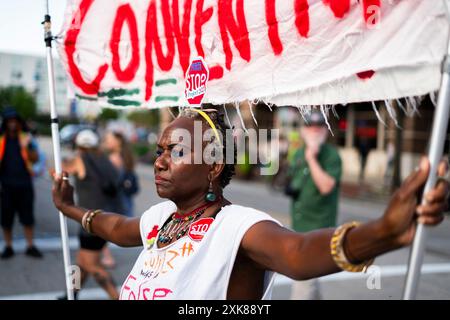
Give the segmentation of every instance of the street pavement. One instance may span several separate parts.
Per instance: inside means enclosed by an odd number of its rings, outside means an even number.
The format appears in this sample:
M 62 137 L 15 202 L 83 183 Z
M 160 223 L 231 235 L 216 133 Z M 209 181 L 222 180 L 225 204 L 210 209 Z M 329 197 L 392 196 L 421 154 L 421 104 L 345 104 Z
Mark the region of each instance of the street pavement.
M 16 253 L 14 258 L 7 260 L 0 260 L 0 299 L 54 299 L 63 293 L 65 285 L 59 228 L 59 216 L 51 201 L 51 182 L 48 176 L 35 178 L 35 206 L 36 228 L 35 233 L 36 243 L 45 255 L 42 260 L 30 258 L 24 255 L 25 243 L 21 226 L 16 222 L 14 229 L 14 245 Z M 324 299 L 401 299 L 409 253 L 409 247 L 389 253 L 377 258 L 374 265 L 367 274 L 352 274 L 344 272 L 320 278 L 321 292 Z M 450 219 L 446 218 L 442 224 L 430 231 L 418 295 L 418 299 L 450 299 Z M 262 183 L 233 180 L 225 190 L 225 196 L 234 203 L 259 209 L 268 213 L 288 227 L 290 222 L 289 213 L 289 199 Z M 341 197 L 339 208 L 339 222 L 354 220 L 365 221 L 379 217 L 386 207 L 386 202 L 370 200 Z M 141 192 L 136 198 L 136 215 L 139 216 L 152 205 L 162 200 L 156 194 L 154 183 L 153 168 L 150 164 L 140 164 L 137 169 L 141 185 Z M 110 271 L 119 287 L 131 269 L 141 248 L 121 248 L 110 244 L 117 266 Z M 281 275 L 277 275 L 272 299 L 289 299 L 292 280 Z M 107 299 L 106 295 L 90 278 L 80 295 L 80 299 Z M 72 264 L 78 247 L 77 234 L 78 226 L 75 222 L 68 220 Z M 53 163 L 50 139 L 40 139 L 41 145 L 48 155 L 48 165 Z M 5 245 L 0 235 L 0 249 Z

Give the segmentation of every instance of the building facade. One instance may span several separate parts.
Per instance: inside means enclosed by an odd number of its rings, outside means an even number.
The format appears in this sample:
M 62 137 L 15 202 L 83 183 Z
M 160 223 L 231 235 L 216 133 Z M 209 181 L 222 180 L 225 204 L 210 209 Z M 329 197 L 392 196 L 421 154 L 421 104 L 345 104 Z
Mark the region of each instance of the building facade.
M 403 179 L 411 173 L 418 164 L 421 156 L 426 154 L 431 133 L 434 111 L 434 104 L 430 96 L 426 96 L 421 99 L 401 99 L 397 101 L 385 101 L 351 104 L 345 106 L 338 105 L 328 109 L 328 120 L 331 131 L 329 140 L 338 147 L 343 162 L 343 181 L 358 184 L 362 183 L 370 185 L 375 188 L 385 189 L 391 186 L 394 172 L 396 149 L 400 149 L 399 158 L 399 180 Z M 258 123 L 258 128 L 271 127 L 280 129 L 280 135 L 288 139 L 292 132 L 298 131 L 303 121 L 298 108 L 294 107 L 268 107 L 262 103 L 253 107 L 253 112 Z M 247 128 L 256 127 L 247 103 L 241 103 L 240 112 Z M 444 153 L 449 154 L 450 137 L 448 129 Z M 236 127 L 240 127 L 240 123 L 236 120 Z M 229 109 L 233 110 L 233 105 Z
M 21 54 L 9 53 L 0 52 L 0 87 L 15 86 L 22 86 L 29 92 L 35 96 L 37 104 L 38 113 L 50 113 L 50 102 L 48 84 L 46 57 Z M 59 60 L 54 59 L 54 70 L 55 86 L 56 106 L 59 115 L 66 116 L 71 113 L 71 102 L 68 96 L 68 82 L 66 73 L 62 65 Z

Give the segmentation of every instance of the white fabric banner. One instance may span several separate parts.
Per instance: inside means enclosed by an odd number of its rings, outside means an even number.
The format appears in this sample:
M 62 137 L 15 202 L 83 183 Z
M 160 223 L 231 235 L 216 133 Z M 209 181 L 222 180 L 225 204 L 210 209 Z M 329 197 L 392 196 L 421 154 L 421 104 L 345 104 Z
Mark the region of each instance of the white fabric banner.
M 210 69 L 210 78 L 204 102 L 219 104 L 255 99 L 278 105 L 320 105 L 391 99 L 425 94 L 438 89 L 441 77 L 440 66 L 445 53 L 449 26 L 443 1 L 435 0 L 204 0 L 69 0 L 58 50 L 72 80 L 77 96 L 82 99 L 95 100 L 103 106 L 155 107 L 187 105 L 184 94 L 186 68 L 191 60 L 198 56 L 203 56 Z

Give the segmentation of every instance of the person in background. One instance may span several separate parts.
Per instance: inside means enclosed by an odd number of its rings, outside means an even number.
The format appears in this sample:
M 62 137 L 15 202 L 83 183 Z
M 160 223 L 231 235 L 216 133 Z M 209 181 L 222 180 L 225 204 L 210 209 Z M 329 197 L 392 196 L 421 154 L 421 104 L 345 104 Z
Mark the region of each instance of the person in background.
M 33 174 L 33 163 L 36 163 L 38 159 L 38 154 L 32 142 L 32 136 L 28 131 L 24 121 L 12 107 L 7 107 L 4 111 L 2 117 L 3 118 L 0 130 L 0 158 L 1 208 L 1 224 L 6 245 L 1 255 L 1 259 L 8 259 L 15 255 L 12 245 L 12 231 L 15 213 L 18 213 L 20 222 L 24 227 L 24 232 L 27 244 L 26 255 L 35 258 L 42 258 L 42 253 L 38 250 L 34 244 L 33 239 L 34 226 L 35 222 L 33 209 L 34 199 L 34 194 L 32 178 Z
M 111 162 L 118 171 L 120 176 L 119 193 L 122 203 L 124 209 L 123 214 L 128 217 L 134 217 L 134 196 L 139 192 L 138 178 L 135 172 L 135 162 L 130 145 L 126 138 L 122 133 L 115 131 L 110 131 L 105 134 L 103 145 L 103 149 L 108 155 Z M 106 266 L 111 268 L 115 266 L 115 261 L 108 247 L 106 245 L 103 251 L 103 256 L 102 263 Z
M 308 232 L 319 229 L 332 227 L 336 225 L 339 189 L 342 168 L 341 161 L 337 149 L 326 142 L 328 135 L 328 130 L 325 119 L 321 112 L 313 110 L 310 114 L 305 117 L 305 123 L 301 130 L 301 135 L 305 143 L 303 147 L 297 150 L 294 156 L 289 169 L 289 184 L 286 189 L 286 193 L 292 197 L 291 211 L 292 227 L 296 232 Z M 291 294 L 291 300 L 321 299 L 319 284 L 317 279 L 294 282 Z
M 77 154 L 74 159 L 63 161 L 62 168 L 66 171 L 74 175 L 75 181 L 75 189 L 78 201 L 78 205 L 85 207 L 93 206 L 107 210 L 113 210 L 119 212 L 124 211 L 119 196 L 119 174 L 106 155 L 99 150 L 99 144 L 100 140 L 97 134 L 93 130 L 86 129 L 79 132 L 74 140 L 77 147 Z M 78 236 L 79 237 L 80 249 L 77 254 L 77 263 L 81 271 L 81 286 L 84 283 L 88 275 L 92 275 L 100 286 L 106 291 L 111 299 L 118 299 L 118 293 L 115 284 L 111 275 L 103 266 L 100 261 L 101 253 L 106 244 L 105 240 L 86 232 L 84 229 L 80 228 Z M 62 297 L 59 299 L 66 299 L 66 297 Z
M 126 138 L 122 133 L 115 131 L 111 131 L 106 133 L 103 144 L 103 148 L 108 155 L 110 160 L 119 172 L 121 177 L 121 182 L 120 186 L 121 190 L 121 195 L 124 206 L 124 214 L 129 217 L 134 217 L 134 197 L 139 191 L 139 187 L 138 178 L 135 172 L 135 160 L 129 143 Z

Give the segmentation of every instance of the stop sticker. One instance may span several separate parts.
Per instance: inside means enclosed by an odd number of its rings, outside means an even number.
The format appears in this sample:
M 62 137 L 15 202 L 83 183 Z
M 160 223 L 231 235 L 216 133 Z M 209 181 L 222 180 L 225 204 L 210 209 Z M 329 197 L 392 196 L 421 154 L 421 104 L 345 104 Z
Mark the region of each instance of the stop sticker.
M 191 239 L 195 241 L 201 241 L 209 229 L 211 225 L 214 220 L 214 218 L 208 217 L 209 218 L 204 218 L 200 219 L 192 224 L 189 229 L 188 235 Z
M 202 57 L 198 57 L 192 60 L 186 74 L 185 89 L 185 95 L 186 99 L 191 106 L 197 106 L 201 105 L 203 99 L 206 93 L 206 88 L 207 82 L 209 78 L 209 71 L 207 66 Z

